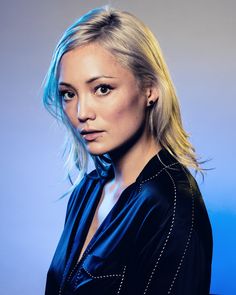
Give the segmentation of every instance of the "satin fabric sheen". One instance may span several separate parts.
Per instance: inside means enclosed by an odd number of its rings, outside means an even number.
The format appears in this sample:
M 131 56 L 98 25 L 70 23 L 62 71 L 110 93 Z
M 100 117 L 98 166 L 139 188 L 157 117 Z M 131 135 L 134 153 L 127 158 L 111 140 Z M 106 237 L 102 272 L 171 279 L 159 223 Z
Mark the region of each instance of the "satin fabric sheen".
M 86 250 L 81 260 L 77 262 L 101 195 L 103 187 L 107 180 L 113 176 L 112 165 L 104 177 L 99 176 L 98 171 L 94 170 L 85 176 L 70 196 L 68 203 L 64 228 L 47 275 L 45 295 L 140 295 L 160 295 L 164 294 L 201 295 L 209 294 L 211 277 L 212 249 L 213 244 L 211 226 L 204 202 L 195 179 L 167 150 L 163 149 L 149 161 L 138 176 L 135 182 L 125 189 L 118 200 L 96 232 Z

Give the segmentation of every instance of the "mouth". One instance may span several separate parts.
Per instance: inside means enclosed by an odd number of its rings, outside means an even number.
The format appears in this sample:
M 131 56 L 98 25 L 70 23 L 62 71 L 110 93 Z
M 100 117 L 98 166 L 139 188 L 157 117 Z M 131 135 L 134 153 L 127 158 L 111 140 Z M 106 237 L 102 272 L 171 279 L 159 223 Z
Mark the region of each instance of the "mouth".
M 85 132 L 87 131 L 82 131 L 81 134 L 83 138 L 87 141 L 92 141 L 96 139 L 98 137 L 102 135 L 100 134 L 104 131 L 91 131 Z

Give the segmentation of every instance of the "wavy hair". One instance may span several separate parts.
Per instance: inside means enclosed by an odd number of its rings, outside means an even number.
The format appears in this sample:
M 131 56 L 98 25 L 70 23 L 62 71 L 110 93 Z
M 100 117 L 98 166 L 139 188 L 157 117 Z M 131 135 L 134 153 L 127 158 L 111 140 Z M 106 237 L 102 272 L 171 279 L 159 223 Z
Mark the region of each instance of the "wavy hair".
M 121 11 L 107 5 L 91 10 L 80 18 L 65 31 L 55 49 L 50 66 L 44 81 L 44 87 L 43 102 L 47 110 L 67 127 L 68 133 L 65 149 L 67 152 L 66 166 L 68 170 L 68 176 L 71 181 L 70 172 L 73 168 L 78 168 L 79 173 L 72 186 L 71 190 L 77 185 L 81 178 L 87 170 L 88 160 L 89 155 L 81 138 L 72 126 L 63 110 L 62 103 L 58 90 L 58 83 L 60 67 L 60 60 L 65 53 L 79 46 L 85 45 L 94 42 L 102 46 L 114 55 L 120 63 L 130 70 L 136 78 L 141 91 L 150 85 L 156 85 L 160 90 L 160 95 L 157 103 L 152 106 L 149 115 L 149 129 L 156 140 L 176 158 L 181 163 L 186 167 L 192 168 L 196 171 L 203 171 L 196 156 L 195 149 L 189 141 L 189 136 L 183 128 L 177 95 L 161 50 L 158 42 L 154 35 L 146 25 L 140 20 L 129 12 Z M 96 165 L 102 165 L 106 168 L 107 158 L 105 154 L 101 156 L 93 156 Z

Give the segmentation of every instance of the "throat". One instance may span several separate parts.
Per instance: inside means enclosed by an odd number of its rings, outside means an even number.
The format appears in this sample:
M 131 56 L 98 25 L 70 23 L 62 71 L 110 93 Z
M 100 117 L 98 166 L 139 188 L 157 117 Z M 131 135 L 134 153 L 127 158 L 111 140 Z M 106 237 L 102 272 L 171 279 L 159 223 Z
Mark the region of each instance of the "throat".
M 122 189 L 119 187 L 115 188 L 104 188 L 103 199 L 98 209 L 97 216 L 98 224 L 101 224 L 106 217 L 114 206 L 118 200 L 121 193 L 123 189 Z

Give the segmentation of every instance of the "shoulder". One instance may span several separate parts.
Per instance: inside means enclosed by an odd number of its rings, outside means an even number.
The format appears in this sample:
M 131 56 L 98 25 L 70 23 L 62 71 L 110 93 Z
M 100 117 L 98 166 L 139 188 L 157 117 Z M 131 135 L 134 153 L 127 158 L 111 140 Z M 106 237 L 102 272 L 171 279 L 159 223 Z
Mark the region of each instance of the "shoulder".
M 174 195 L 178 194 L 180 198 L 187 197 L 192 197 L 192 195 L 196 195 L 200 193 L 197 183 L 194 178 L 189 171 L 180 164 L 176 162 L 176 165 L 172 167 L 163 167 L 163 168 L 153 172 L 148 178 L 142 179 L 140 186 L 140 192 L 144 193 L 151 198 L 157 198 L 164 197 L 168 201 L 172 201 Z
M 176 216 L 185 221 L 192 221 L 192 212 L 197 210 L 205 214 L 206 214 L 205 204 L 204 204 L 200 190 L 195 179 L 191 174 L 188 169 L 184 168 L 180 163 L 178 163 L 171 167 L 163 167 L 156 172 L 147 179 L 143 179 L 139 186 L 139 193 L 140 202 L 142 202 L 143 206 L 149 210 L 151 208 L 154 214 L 158 214 L 164 215 L 171 212 Z
M 156 173 L 153 177 L 142 183 L 140 185 L 137 201 L 140 209 L 139 212 L 142 218 L 144 231 L 148 229 L 154 233 L 159 231 L 160 227 L 169 230 L 173 228 L 175 232 L 189 233 L 189 231 L 195 231 L 200 238 L 210 240 L 212 234 L 210 220 L 200 191 L 196 181 L 189 171 L 180 164 L 176 164 L 175 169 L 166 168 L 159 170 L 162 173 Z
M 201 195 L 197 184 L 194 178 L 191 174 L 188 169 L 183 166 L 178 160 L 165 149 L 163 149 L 149 161 L 137 179 L 139 184 L 139 192 L 147 197 L 147 199 L 159 202 L 161 200 L 167 204 L 173 203 L 173 199 L 177 197 L 184 200 L 185 199 L 188 201 L 193 196 Z

